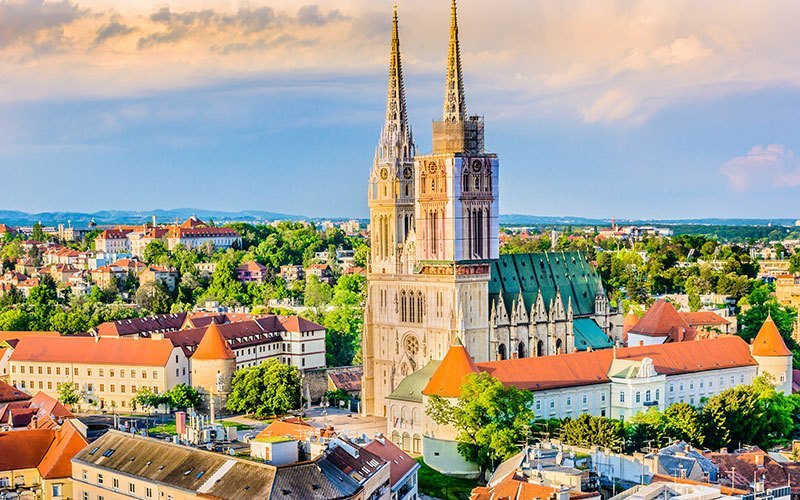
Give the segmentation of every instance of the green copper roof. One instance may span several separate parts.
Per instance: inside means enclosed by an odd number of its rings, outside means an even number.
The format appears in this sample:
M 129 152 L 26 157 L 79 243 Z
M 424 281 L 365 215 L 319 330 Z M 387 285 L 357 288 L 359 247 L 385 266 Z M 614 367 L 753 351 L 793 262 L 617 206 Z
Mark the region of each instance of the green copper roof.
M 589 346 L 594 350 L 600 349 L 604 349 L 613 347 L 613 343 L 594 320 L 590 318 L 576 318 L 573 322 L 574 346 L 577 351 L 585 351 Z
M 512 304 L 517 300 L 521 291 L 527 312 L 531 310 L 536 301 L 537 294 L 541 292 L 545 307 L 549 308 L 551 302 L 559 289 L 565 310 L 571 298 L 573 313 L 576 317 L 594 314 L 595 296 L 602 287 L 602 280 L 581 252 L 545 252 L 524 254 L 504 254 L 492 264 L 489 286 L 490 302 L 496 302 L 501 294 L 508 312 L 510 313 Z
M 387 398 L 388 399 L 422 403 L 422 392 L 438 367 L 441 361 L 431 360 L 421 369 L 404 378 L 397 387 Z

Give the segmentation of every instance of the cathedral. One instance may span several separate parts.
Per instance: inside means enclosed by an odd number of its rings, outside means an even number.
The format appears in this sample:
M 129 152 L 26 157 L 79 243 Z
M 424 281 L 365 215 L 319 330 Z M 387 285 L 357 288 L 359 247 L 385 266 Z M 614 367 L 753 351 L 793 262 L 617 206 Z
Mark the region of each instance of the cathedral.
M 403 380 L 433 361 L 442 360 L 455 342 L 462 344 L 476 362 L 531 357 L 611 347 L 621 332 L 622 318 L 610 306 L 597 273 L 580 253 L 499 254 L 499 156 L 484 149 L 484 118 L 467 113 L 459 39 L 456 0 L 452 3 L 442 118 L 433 123 L 432 152 L 418 155 L 409 123 L 403 80 L 397 10 L 394 6 L 386 115 L 369 180 L 371 252 L 363 343 L 364 370 L 362 408 L 366 415 L 386 416 L 386 399 Z

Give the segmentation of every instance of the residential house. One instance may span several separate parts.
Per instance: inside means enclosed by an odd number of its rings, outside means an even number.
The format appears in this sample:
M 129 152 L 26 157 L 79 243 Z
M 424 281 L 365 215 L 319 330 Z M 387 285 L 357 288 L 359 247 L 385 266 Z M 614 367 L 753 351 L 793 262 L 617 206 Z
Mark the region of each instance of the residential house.
M 418 473 L 420 466 L 417 462 L 381 434 L 361 448 L 380 458 L 390 465 L 391 500 L 414 500 L 418 498 Z
M 210 227 L 196 217 L 192 217 L 179 226 L 170 226 L 166 237 L 167 245 L 170 250 L 174 249 L 178 245 L 182 245 L 188 249 L 193 249 L 201 247 L 207 244 L 211 244 L 213 248 L 222 249 L 241 246 L 241 235 L 234 229 L 227 227 Z
M 280 277 L 287 283 L 303 279 L 305 278 L 305 273 L 304 268 L 300 265 L 284 265 L 280 267 Z
M 267 267 L 254 261 L 250 261 L 239 265 L 236 269 L 236 279 L 241 282 L 246 283 L 254 282 L 260 284 L 267 278 L 268 272 Z
M 113 284 L 126 281 L 129 273 L 123 268 L 112 265 L 110 266 L 105 266 L 92 270 L 90 274 L 94 283 L 99 287 L 104 289 L 109 287 Z
M 168 268 L 164 266 L 154 265 L 144 267 L 144 269 L 139 275 L 140 285 L 151 283 L 157 283 L 164 287 L 171 292 L 175 291 L 178 283 L 179 273 L 173 268 Z
M 78 498 L 73 489 L 71 459 L 89 443 L 73 420 L 67 420 L 55 428 L 17 430 L 0 432 L 0 496 L 5 496 L 4 492 L 13 492 L 14 498 L 38 498 L 47 499 Z
M 330 268 L 327 264 L 313 264 L 305 269 L 304 273 L 306 277 L 312 276 L 316 276 L 319 281 L 323 283 L 332 284 L 333 282 L 333 276 L 332 272 Z
M 99 252 L 110 253 L 129 253 L 131 249 L 130 246 L 130 242 L 127 236 L 130 231 L 117 229 L 108 229 L 101 232 L 94 240 L 95 250 Z
M 729 452 L 724 449 L 717 452 L 708 452 L 704 454 L 720 469 L 720 483 L 726 486 L 751 491 L 758 490 L 759 482 L 767 489 L 778 489 L 790 486 L 792 498 L 797 498 L 800 494 L 800 463 L 779 461 L 757 447 L 750 447 L 745 449 Z

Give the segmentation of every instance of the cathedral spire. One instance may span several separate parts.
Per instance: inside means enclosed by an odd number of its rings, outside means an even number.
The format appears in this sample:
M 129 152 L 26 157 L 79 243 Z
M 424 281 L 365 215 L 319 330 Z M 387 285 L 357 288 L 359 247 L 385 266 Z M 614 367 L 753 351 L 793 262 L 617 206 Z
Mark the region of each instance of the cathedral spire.
M 444 103 L 443 110 L 443 121 L 448 122 L 463 122 L 466 118 L 466 106 L 462 72 L 462 68 L 458 32 L 457 7 L 456 0 L 452 0 L 451 9 L 450 42 L 449 40 L 448 60 Z
M 407 159 L 413 156 L 413 142 L 408 121 L 402 67 L 399 34 L 399 25 L 397 9 L 397 3 L 395 2 L 393 11 L 392 34 L 387 95 L 386 118 L 379 148 L 379 159 L 383 162 L 391 162 L 398 159 Z

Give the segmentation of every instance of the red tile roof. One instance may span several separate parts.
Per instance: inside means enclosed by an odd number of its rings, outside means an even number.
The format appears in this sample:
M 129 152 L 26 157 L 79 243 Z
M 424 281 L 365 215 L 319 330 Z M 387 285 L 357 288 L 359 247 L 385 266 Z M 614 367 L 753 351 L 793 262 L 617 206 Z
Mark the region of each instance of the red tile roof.
M 97 326 L 98 335 L 103 336 L 121 336 L 141 334 L 148 334 L 154 332 L 176 331 L 182 326 L 187 317 L 187 313 L 181 313 L 160 315 L 143 318 L 136 318 L 103 323 Z
M 55 438 L 38 466 L 39 473 L 45 479 L 63 478 L 70 477 L 72 473 L 72 468 L 71 459 L 80 451 L 88 445 L 87 440 L 70 420 L 66 420 L 55 433 Z
M 297 419 L 289 420 L 276 420 L 271 423 L 256 436 L 256 438 L 287 437 L 300 441 L 304 441 L 311 436 L 319 436 L 319 430 L 304 421 Z
M 738 453 L 709 453 L 705 454 L 712 462 L 720 468 L 720 475 L 723 480 L 723 484 L 731 485 L 730 474 L 735 466 L 735 482 L 734 487 L 748 489 L 753 480 L 754 473 L 758 473 L 759 479 L 763 474 L 766 487 L 771 488 L 781 487 L 790 484 L 793 498 L 800 493 L 800 466 L 796 463 L 779 463 L 759 448 L 755 448 L 749 451 Z
M 39 429 L 37 430 L 20 430 L 0 432 L 0 471 L 5 471 L 37 468 L 46 454 L 55 437 L 55 430 Z
M 0 405 L 10 402 L 15 401 L 26 401 L 30 399 L 30 396 L 22 391 L 4 382 L 0 381 Z
M 235 356 L 228 343 L 222 334 L 217 324 L 213 321 L 206 329 L 201 341 L 192 355 L 192 360 L 212 360 L 235 359 Z
M 95 238 L 102 240 L 108 239 L 127 239 L 127 234 L 131 231 L 121 230 L 104 230 Z
M 752 354 L 755 356 L 792 356 L 792 352 L 788 348 L 771 316 L 769 316 L 764 323 L 756 337 L 753 341 L 752 348 Z
M 425 395 L 436 395 L 449 398 L 455 398 L 461 396 L 461 387 L 466 376 L 472 373 L 479 373 L 479 370 L 472 358 L 462 344 L 459 342 L 455 345 L 451 346 L 444 358 L 439 365 L 426 386 L 422 393 Z
M 255 261 L 250 261 L 239 265 L 236 269 L 237 271 L 264 272 L 267 270 L 267 267 Z
M 543 390 L 609 382 L 608 374 L 614 355 L 613 350 L 606 349 L 589 352 L 580 352 L 558 355 L 478 363 L 478 369 L 489 373 L 505 384 L 528 390 Z M 751 356 L 746 342 L 737 336 L 721 336 L 717 338 L 697 341 L 622 348 L 616 350 L 617 359 L 641 360 L 646 357 L 651 358 L 658 373 L 669 375 L 756 365 L 756 361 Z
M 471 493 L 470 500 L 545 500 L 554 499 L 558 497 L 553 487 L 530 482 L 526 479 L 516 477 L 516 473 L 513 472 L 493 486 L 476 487 Z M 569 493 L 570 500 L 577 500 L 591 498 L 600 498 L 600 494 L 595 492 L 580 492 L 572 490 Z
M 62 335 L 58 332 L 50 331 L 0 331 L 0 345 L 10 340 L 20 339 L 30 337 L 58 337 Z
M 694 330 L 677 311 L 672 304 L 667 301 L 662 299 L 655 302 L 634 327 L 631 328 L 628 333 L 634 333 L 640 335 L 655 337 L 667 337 L 666 342 L 680 342 L 694 338 Z
M 681 317 L 692 327 L 701 326 L 709 326 L 728 325 L 730 322 L 716 313 L 709 311 L 699 311 L 695 312 L 680 312 Z
M 173 343 L 166 339 L 161 340 L 126 338 L 64 336 L 55 338 L 39 337 L 31 337 L 20 339 L 9 361 L 55 362 L 76 363 L 112 364 L 143 366 L 166 366 L 173 349 Z
M 388 439 L 382 436 L 372 441 L 362 448 L 366 450 L 382 459 L 390 464 L 390 480 L 392 487 L 396 486 L 406 475 L 418 465 L 417 462 Z

